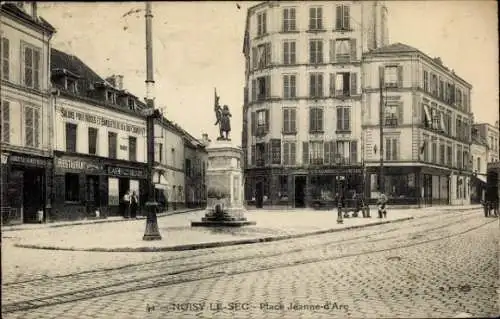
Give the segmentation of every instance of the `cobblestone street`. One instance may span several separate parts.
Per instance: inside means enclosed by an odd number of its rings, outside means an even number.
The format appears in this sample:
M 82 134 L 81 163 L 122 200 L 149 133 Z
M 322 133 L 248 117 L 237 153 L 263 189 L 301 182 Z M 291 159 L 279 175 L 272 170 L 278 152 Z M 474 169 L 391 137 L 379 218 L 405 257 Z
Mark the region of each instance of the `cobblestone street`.
M 404 222 L 275 242 L 190 251 L 157 253 L 114 253 L 50 251 L 17 248 L 9 245 L 9 238 L 3 237 L 3 263 L 14 256 L 23 256 L 22 262 L 17 262 L 19 274 L 3 278 L 2 313 L 4 318 L 253 318 L 410 317 L 452 317 L 464 311 L 474 317 L 498 316 L 499 257 L 498 248 L 498 220 L 484 218 L 479 210 L 470 211 L 432 215 Z M 23 263 L 30 264 L 29 271 L 23 271 Z

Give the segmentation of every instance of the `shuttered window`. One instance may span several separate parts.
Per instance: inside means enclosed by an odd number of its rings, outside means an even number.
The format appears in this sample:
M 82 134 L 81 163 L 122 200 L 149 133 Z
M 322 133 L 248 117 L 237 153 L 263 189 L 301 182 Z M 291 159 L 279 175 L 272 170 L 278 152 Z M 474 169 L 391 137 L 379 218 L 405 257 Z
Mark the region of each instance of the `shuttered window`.
M 294 108 L 286 108 L 284 109 L 283 110 L 283 133 L 295 133 L 296 131 L 296 109 Z
M 25 106 L 24 109 L 25 138 L 25 146 L 30 147 L 38 148 L 40 145 L 40 109 L 36 107 L 29 106 Z
M 41 63 L 41 57 L 40 50 L 36 48 L 29 46 L 24 46 L 24 85 L 30 88 L 39 89 L 40 87 Z
M 113 132 L 108 132 L 108 157 L 111 158 L 116 159 L 117 157 L 117 134 Z M 175 156 L 174 151 L 172 148 L 172 153 L 173 163 L 175 166 Z
M 4 37 L 1 38 L 0 49 L 0 55 L 2 68 L 1 69 L 2 75 L 2 79 L 7 80 L 9 80 L 10 76 L 10 44 L 9 39 L 8 39 Z
M 350 28 L 350 7 L 345 5 L 337 5 L 336 8 L 336 14 L 335 29 L 338 30 L 349 30 Z
M 323 130 L 323 109 L 321 108 L 311 108 L 309 112 L 309 121 L 310 119 L 309 126 L 309 131 L 312 132 L 322 132 Z
M 66 123 L 65 131 L 66 135 L 66 151 L 69 152 L 76 152 L 77 132 L 77 125 L 72 123 Z
M 2 128 L 1 137 L 1 141 L 6 143 L 10 143 L 10 102 L 5 100 L 2 100 L 1 105 L 1 124 Z

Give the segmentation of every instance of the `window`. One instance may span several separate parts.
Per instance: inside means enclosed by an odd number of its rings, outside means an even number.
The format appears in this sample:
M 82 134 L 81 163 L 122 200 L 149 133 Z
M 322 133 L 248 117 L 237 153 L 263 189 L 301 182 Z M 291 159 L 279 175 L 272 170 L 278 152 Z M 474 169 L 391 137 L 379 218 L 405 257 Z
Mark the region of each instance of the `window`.
M 65 127 L 66 139 L 66 151 L 69 152 L 76 152 L 77 131 L 77 125 L 72 123 L 67 122 Z
M 117 133 L 113 132 L 108 132 L 108 157 L 114 159 L 118 158 L 117 157 Z
M 10 143 L 10 102 L 5 100 L 2 100 L 1 107 L 1 116 L 1 125 L 2 129 L 1 136 L 1 141 L 6 143 Z
M 267 17 L 266 12 L 262 12 L 258 14 L 257 15 L 257 36 L 259 36 L 263 35 L 267 33 L 267 27 L 266 23 Z
M 350 125 L 350 107 L 341 106 L 337 106 L 336 110 L 337 120 L 337 131 L 349 131 L 351 130 Z
M 284 8 L 283 11 L 283 31 L 286 32 L 291 31 L 295 31 L 296 29 L 296 9 L 294 8 Z
M 398 87 L 398 67 L 396 66 L 386 66 L 384 72 L 384 83 L 386 87 Z
M 65 89 L 70 92 L 77 94 L 78 92 L 78 87 L 76 79 L 67 78 L 66 76 L 65 81 Z
M 288 198 L 288 176 L 286 175 L 280 175 L 280 181 L 279 198 L 281 200 L 287 200 Z
M 283 164 L 286 165 L 296 165 L 296 143 L 294 142 L 284 142 L 283 145 Z
M 271 97 L 270 91 L 271 89 L 270 84 L 271 86 L 271 80 L 270 76 L 262 76 L 264 77 L 259 77 L 257 78 L 256 89 L 256 97 L 258 101 L 260 101 Z
M 296 42 L 294 41 L 285 41 L 283 44 L 283 63 L 286 65 L 295 64 L 296 62 Z
M 352 96 L 357 94 L 357 77 L 356 73 L 341 72 L 343 73 L 335 73 L 335 81 L 331 80 L 330 87 L 330 91 L 333 91 L 335 96 L 339 97 L 343 97 Z
M 292 108 L 286 108 L 284 109 L 283 110 L 283 133 L 295 133 L 296 131 L 296 109 Z
M 431 94 L 437 96 L 437 89 L 438 85 L 437 80 L 438 82 L 436 74 L 431 74 Z
M 1 68 L 2 75 L 2 79 L 7 80 L 9 80 L 10 76 L 10 46 L 9 39 L 3 37 L 1 38 L 0 49 L 0 54 L 2 69 Z
M 460 89 L 456 89 L 456 103 L 459 108 L 463 107 L 462 106 L 462 93 Z
M 266 114 L 265 110 L 263 110 L 256 112 L 257 114 L 257 126 L 258 128 L 265 127 L 266 125 Z
M 24 85 L 30 88 L 39 89 L 40 87 L 41 62 L 40 50 L 30 46 L 25 45 L 24 50 Z
M 335 46 L 334 50 L 335 54 L 335 58 L 336 62 L 342 63 L 343 62 L 348 62 L 352 60 L 356 60 L 357 59 L 356 50 L 356 39 L 338 39 L 336 40 L 335 41 Z
M 271 164 L 281 164 L 281 140 L 279 139 L 272 139 L 270 140 L 271 154 Z
M 462 133 L 462 123 L 460 119 L 456 119 L 456 132 L 455 137 L 459 138 L 460 139 L 461 139 Z
M 129 158 L 130 161 L 136 161 L 137 159 L 137 138 L 132 136 L 129 136 L 128 140 Z
M 434 107 L 432 107 L 431 110 L 432 128 L 434 130 L 440 130 L 441 126 L 441 119 L 440 112 Z
M 315 142 L 310 142 L 310 149 L 309 147 L 310 153 L 310 162 L 311 164 L 322 165 L 323 163 L 323 153 L 324 149 L 323 142 L 321 141 L 313 141 Z
M 336 6 L 336 30 L 349 30 L 350 28 L 350 10 L 349 6 L 343 5 L 340 5 Z
M 456 167 L 458 168 L 462 168 L 462 159 L 463 159 L 462 157 L 461 150 L 458 150 L 457 148 L 456 153 L 457 164 Z
M 322 8 L 320 7 L 311 7 L 309 11 L 309 30 L 321 30 L 322 28 Z
M 309 45 L 310 61 L 311 64 L 318 64 L 323 63 L 323 42 L 324 41 L 315 39 L 309 41 Z
M 385 150 L 386 160 L 398 160 L 399 158 L 399 138 L 393 137 L 389 137 L 385 139 Z
M 155 161 L 161 163 L 163 163 L 163 144 L 161 143 L 155 143 Z
M 107 102 L 112 104 L 116 104 L 116 98 L 115 93 L 111 91 L 107 91 L 106 95 L 107 101 Z
M 384 109 L 385 110 L 384 115 L 384 125 L 387 126 L 397 126 L 402 124 L 403 113 L 403 106 L 401 102 L 387 102 L 387 104 Z
M 447 162 L 447 166 L 452 167 L 453 165 L 453 157 L 452 146 L 449 146 L 448 144 L 447 149 L 447 153 L 446 158 Z
M 264 165 L 265 153 L 265 144 L 263 143 L 257 143 L 255 149 L 255 153 L 256 165 L 258 166 L 262 166 Z
M 321 108 L 311 108 L 309 112 L 310 123 L 309 124 L 309 131 L 313 133 L 316 132 L 322 132 L 323 130 L 323 109 Z
M 288 98 L 295 98 L 296 96 L 296 75 L 283 75 L 283 96 L 285 99 Z
M 423 88 L 425 92 L 429 92 L 429 75 L 428 71 L 423 71 Z
M 187 177 L 191 177 L 191 172 L 192 174 L 191 167 L 191 160 L 189 159 L 185 159 L 185 174 Z
M 132 98 L 128 98 L 128 105 L 129 109 L 134 110 L 135 108 L 135 100 Z
M 442 100 L 444 100 L 444 95 L 445 97 L 444 93 L 445 93 L 444 91 L 445 89 L 443 80 L 440 79 L 439 82 L 439 91 L 438 89 L 439 94 L 439 98 Z
M 481 162 L 479 156 L 477 159 L 477 171 L 480 172 L 481 170 Z
M 65 200 L 74 202 L 79 201 L 80 196 L 79 195 L 80 186 L 79 175 L 77 174 L 70 173 L 66 173 L 65 176 Z
M 323 97 L 323 74 L 321 73 L 310 73 L 309 77 L 310 83 L 309 90 L 309 94 L 311 98 L 318 98 Z
M 334 150 L 333 158 L 337 164 L 348 164 L 357 162 L 357 141 L 337 141 L 335 145 L 336 151 Z
M 93 127 L 89 127 L 88 130 L 88 153 L 93 155 L 97 154 L 97 139 L 98 129 Z
M 25 106 L 24 109 L 25 138 L 25 146 L 30 147 L 38 148 L 40 145 L 40 111 L 38 107 Z
M 263 43 L 265 44 L 258 45 L 257 48 L 254 48 L 253 55 L 254 55 L 254 59 L 257 63 L 256 68 L 261 69 L 271 65 L 271 43 Z
M 428 136 L 424 136 L 424 139 L 422 147 L 420 151 L 424 156 L 424 160 L 425 162 L 429 162 L 429 154 L 428 150 L 429 144 L 429 138 Z
M 175 148 L 172 148 L 171 150 L 172 162 L 172 166 L 174 166 L 175 168 L 176 164 L 176 157 Z
M 445 165 L 445 145 L 440 142 L 439 149 L 439 164 L 444 165 Z

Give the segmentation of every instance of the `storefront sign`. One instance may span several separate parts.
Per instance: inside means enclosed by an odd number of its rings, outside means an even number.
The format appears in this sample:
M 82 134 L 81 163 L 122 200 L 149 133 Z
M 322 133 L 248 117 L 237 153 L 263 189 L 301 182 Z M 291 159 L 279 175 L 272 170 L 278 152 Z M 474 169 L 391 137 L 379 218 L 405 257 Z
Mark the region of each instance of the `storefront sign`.
M 120 121 L 114 119 L 82 112 L 71 110 L 72 109 L 61 108 L 61 113 L 64 118 L 67 118 L 80 121 L 83 121 L 94 124 L 119 129 L 126 132 L 130 132 L 139 135 L 145 135 L 145 128 L 130 124 Z
M 116 176 L 120 176 L 134 178 L 146 178 L 147 176 L 147 172 L 143 169 L 138 169 L 125 167 L 109 166 L 108 165 L 107 170 L 108 175 Z
M 87 161 L 79 159 L 59 158 L 56 158 L 56 167 L 57 169 L 68 170 L 74 170 L 93 171 L 91 172 L 99 171 L 103 171 L 103 167 L 101 164 Z
M 358 174 L 362 174 L 363 170 L 360 168 L 336 168 L 338 169 L 334 169 L 314 170 L 315 169 L 310 170 L 310 174 L 313 175 L 335 174 L 339 175 Z
M 38 158 L 25 156 L 14 155 L 10 155 L 9 159 L 10 163 L 22 164 L 43 167 L 47 165 L 48 161 L 45 159 Z

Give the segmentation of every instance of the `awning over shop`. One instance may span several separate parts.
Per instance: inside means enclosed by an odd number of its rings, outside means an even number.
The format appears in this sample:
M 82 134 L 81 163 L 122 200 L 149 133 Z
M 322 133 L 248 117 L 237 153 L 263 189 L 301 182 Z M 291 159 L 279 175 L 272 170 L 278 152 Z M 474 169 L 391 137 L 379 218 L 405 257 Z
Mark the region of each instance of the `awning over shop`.
M 155 184 L 155 188 L 158 189 L 167 189 L 167 185 L 163 184 Z
M 480 175 L 476 175 L 475 177 L 482 182 L 486 184 L 487 182 L 487 181 L 486 177 Z

